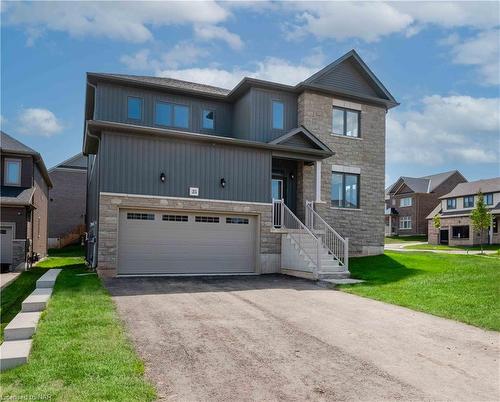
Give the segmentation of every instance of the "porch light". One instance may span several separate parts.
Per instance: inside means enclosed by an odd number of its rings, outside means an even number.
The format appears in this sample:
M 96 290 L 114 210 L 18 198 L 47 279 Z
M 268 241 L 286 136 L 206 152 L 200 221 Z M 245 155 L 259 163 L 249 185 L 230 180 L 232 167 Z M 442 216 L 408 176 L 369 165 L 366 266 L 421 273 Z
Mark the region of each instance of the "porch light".
M 162 172 L 160 175 L 160 179 L 162 183 L 164 183 L 166 179 L 166 177 L 165 173 Z
M 292 171 L 290 174 L 291 175 L 289 175 L 291 180 L 294 180 L 295 179 L 295 175 Z
M 226 182 L 225 178 L 221 178 L 220 180 L 220 184 L 222 188 L 225 188 L 226 184 Z

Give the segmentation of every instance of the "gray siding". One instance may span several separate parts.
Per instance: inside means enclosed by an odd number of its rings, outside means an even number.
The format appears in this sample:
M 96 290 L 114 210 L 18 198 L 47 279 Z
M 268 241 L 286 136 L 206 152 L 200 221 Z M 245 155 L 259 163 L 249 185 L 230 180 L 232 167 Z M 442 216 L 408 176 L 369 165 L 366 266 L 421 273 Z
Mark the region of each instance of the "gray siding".
M 156 91 L 135 88 L 104 83 L 98 83 L 97 88 L 95 120 L 100 120 L 156 127 L 163 127 L 155 124 L 155 105 L 156 101 L 171 102 L 188 106 L 190 110 L 189 117 L 189 126 L 187 129 L 175 128 L 177 130 L 184 130 L 194 132 L 224 136 L 231 136 L 232 126 L 232 105 L 228 103 L 185 96 Z M 143 99 L 143 117 L 141 121 L 127 119 L 127 100 L 128 96 L 139 97 Z M 215 110 L 215 130 L 202 129 L 202 113 L 203 109 Z
M 251 131 L 251 122 L 252 100 L 252 92 L 253 91 L 249 90 L 234 103 L 233 112 L 233 134 L 235 138 L 247 139 Z
M 164 139 L 160 137 L 131 135 L 114 133 L 103 133 L 100 152 L 101 164 L 101 179 L 100 190 L 106 192 L 182 197 L 189 197 L 189 187 L 199 187 L 199 198 L 257 202 L 270 202 L 271 151 L 170 139 Z M 167 177 L 165 183 L 160 182 L 160 175 L 163 171 Z M 223 189 L 220 184 L 221 178 L 225 178 L 227 185 Z
M 379 96 L 373 88 L 352 61 L 345 61 L 337 66 L 331 71 L 315 80 L 313 83 L 333 87 L 339 89 L 375 97 Z M 383 96 L 384 100 L 387 97 Z
M 281 144 L 283 145 L 295 147 L 306 148 L 318 149 L 318 146 L 312 142 L 312 141 L 302 135 L 295 135 L 282 142 Z

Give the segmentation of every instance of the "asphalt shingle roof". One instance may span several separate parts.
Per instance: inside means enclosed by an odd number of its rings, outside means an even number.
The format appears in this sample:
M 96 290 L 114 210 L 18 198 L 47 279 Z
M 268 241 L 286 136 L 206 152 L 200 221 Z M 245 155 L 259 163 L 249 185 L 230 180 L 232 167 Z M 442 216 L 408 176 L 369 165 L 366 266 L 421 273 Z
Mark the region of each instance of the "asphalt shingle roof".
M 451 192 L 441 197 L 441 199 L 468 195 L 472 195 L 476 194 L 480 191 L 483 193 L 500 192 L 500 177 L 495 177 L 497 178 L 485 179 L 471 182 L 463 183 L 458 184 Z
M 11 187 L 1 186 L 1 192 L 0 203 L 3 205 L 30 205 L 33 193 L 35 190 L 35 187 L 27 188 Z
M 39 155 L 36 151 L 15 139 L 6 133 L 0 130 L 1 135 L 0 140 L 0 147 L 2 151 L 7 152 L 17 152 L 35 155 Z
M 404 176 L 400 177 L 397 182 L 390 186 L 386 191 L 387 194 L 393 190 L 395 184 L 401 179 L 412 190 L 417 193 L 429 193 L 433 191 L 441 184 L 451 176 L 459 171 L 454 170 L 452 171 L 444 172 L 432 175 L 421 177 L 408 177 Z

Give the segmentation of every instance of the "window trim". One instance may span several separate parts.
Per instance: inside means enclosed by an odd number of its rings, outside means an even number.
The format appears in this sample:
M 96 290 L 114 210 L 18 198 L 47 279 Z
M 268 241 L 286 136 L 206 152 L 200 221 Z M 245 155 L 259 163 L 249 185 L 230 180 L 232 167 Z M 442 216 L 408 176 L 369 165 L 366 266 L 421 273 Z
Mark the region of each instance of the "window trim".
M 333 205 L 333 199 L 330 200 L 331 207 L 336 208 L 352 210 L 357 210 L 361 209 L 360 191 L 361 183 L 361 175 L 357 173 L 342 172 L 336 171 L 331 171 L 331 185 L 333 188 L 333 175 L 335 174 L 342 175 L 342 199 L 343 205 Z M 345 180 L 346 175 L 355 176 L 357 177 L 357 189 L 356 193 L 357 201 L 357 205 L 354 207 L 345 206 L 346 195 Z M 330 196 L 331 199 L 331 193 Z
M 457 199 L 455 198 L 448 198 L 446 201 L 446 209 L 448 210 L 452 209 L 456 209 L 457 207 Z M 449 202 L 451 201 L 454 201 L 454 206 L 452 207 L 449 206 Z
M 5 158 L 4 161 L 4 185 L 9 186 L 13 186 L 20 187 L 22 183 L 22 159 L 18 158 Z M 8 179 L 8 164 L 11 163 L 15 163 L 19 166 L 18 177 L 18 181 L 16 182 L 9 182 Z
M 406 197 L 400 198 L 399 207 L 409 207 L 413 206 L 413 201 L 411 195 L 410 197 Z M 407 205 L 403 205 L 403 200 L 410 200 L 409 204 Z
M 462 201 L 463 203 L 463 208 L 474 208 L 475 203 L 475 199 L 474 195 L 467 195 L 469 196 L 464 196 Z M 466 205 L 466 200 L 470 199 L 471 197 L 472 199 L 472 206 L 468 205 Z
M 485 205 L 490 206 L 494 204 L 494 193 L 487 193 L 483 194 L 483 196 Z M 491 203 L 487 203 L 487 196 L 491 196 Z
M 191 108 L 189 104 L 178 103 L 166 100 L 160 100 L 156 99 L 154 103 L 154 108 L 153 125 L 160 127 L 164 127 L 180 129 L 190 129 L 190 122 Z M 171 124 L 167 125 L 157 122 L 157 103 L 161 103 L 171 105 L 171 113 L 170 118 Z M 187 122 L 187 127 L 175 125 L 175 106 L 179 106 L 186 107 L 188 111 Z
M 204 131 L 205 130 L 215 131 L 216 125 L 216 110 L 211 108 L 203 108 L 202 110 L 201 127 Z M 205 127 L 204 124 L 205 116 L 204 118 L 205 112 L 212 112 L 213 114 L 213 127 L 211 128 Z
M 412 216 L 410 215 L 408 216 L 404 216 L 400 217 L 399 222 L 399 229 L 402 230 L 411 230 L 412 228 Z M 406 223 L 404 222 L 409 223 L 408 227 L 404 227 L 403 223 Z
M 127 95 L 127 102 L 126 106 L 127 120 L 136 121 L 141 121 L 141 123 L 144 119 L 144 98 L 139 96 L 131 95 Z M 140 114 L 141 115 L 140 118 L 134 118 L 129 116 L 129 99 L 132 99 L 130 98 L 138 99 L 141 101 Z
M 331 123 L 332 123 L 331 130 L 331 135 L 340 136 L 350 138 L 362 138 L 361 131 L 361 111 L 356 109 L 346 108 L 334 105 L 332 106 Z M 358 123 L 358 136 L 351 136 L 347 135 L 347 111 L 356 113 L 358 117 L 357 121 Z M 343 133 L 338 133 L 334 132 L 333 127 L 333 109 L 339 110 L 343 112 Z
M 284 101 L 276 99 L 272 99 L 271 102 L 271 127 L 273 130 L 277 130 L 281 131 L 285 130 L 285 105 Z M 282 126 L 281 128 L 277 127 L 274 126 L 274 105 L 275 103 L 279 103 L 283 106 L 282 121 Z

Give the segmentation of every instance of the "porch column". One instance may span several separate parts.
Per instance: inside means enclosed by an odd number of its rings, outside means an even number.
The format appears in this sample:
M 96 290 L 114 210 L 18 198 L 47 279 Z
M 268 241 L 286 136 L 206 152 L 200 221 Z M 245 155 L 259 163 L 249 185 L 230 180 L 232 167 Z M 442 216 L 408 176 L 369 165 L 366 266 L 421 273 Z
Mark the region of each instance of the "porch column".
M 322 202 L 321 199 L 321 171 L 322 165 L 321 161 L 315 161 L 315 202 L 319 203 Z

